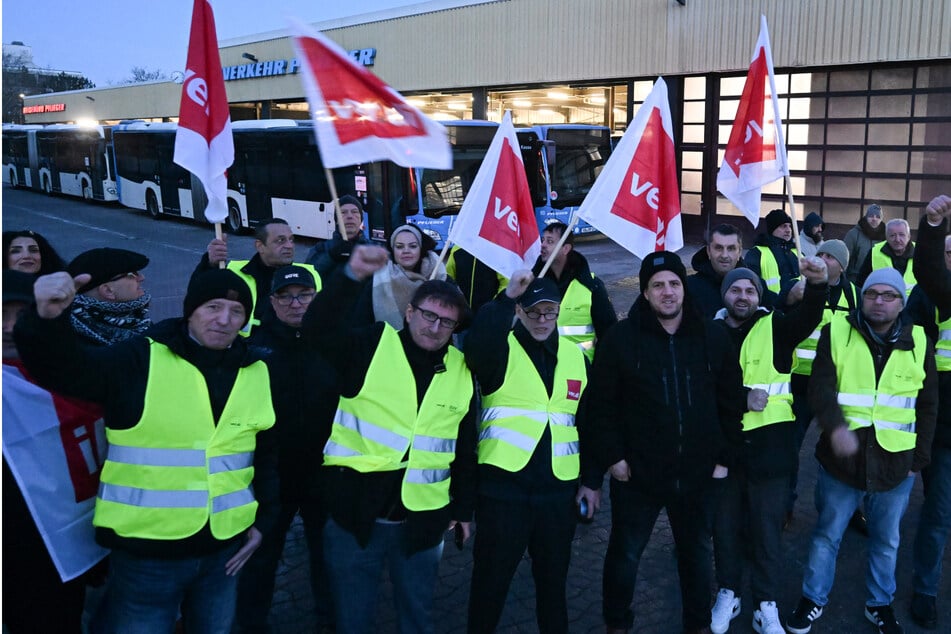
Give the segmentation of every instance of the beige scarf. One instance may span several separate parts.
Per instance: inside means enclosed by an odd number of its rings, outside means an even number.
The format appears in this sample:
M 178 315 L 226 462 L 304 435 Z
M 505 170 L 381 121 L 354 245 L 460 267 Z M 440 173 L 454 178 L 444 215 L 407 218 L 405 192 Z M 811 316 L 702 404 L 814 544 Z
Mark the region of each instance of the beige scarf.
M 372 296 L 374 316 L 376 321 L 384 321 L 398 330 L 402 328 L 406 309 L 416 290 L 422 283 L 429 279 L 433 269 L 438 270 L 434 279 L 445 280 L 447 275 L 444 265 L 436 252 L 429 252 L 421 260 L 419 273 L 406 270 L 392 261 L 374 274 Z

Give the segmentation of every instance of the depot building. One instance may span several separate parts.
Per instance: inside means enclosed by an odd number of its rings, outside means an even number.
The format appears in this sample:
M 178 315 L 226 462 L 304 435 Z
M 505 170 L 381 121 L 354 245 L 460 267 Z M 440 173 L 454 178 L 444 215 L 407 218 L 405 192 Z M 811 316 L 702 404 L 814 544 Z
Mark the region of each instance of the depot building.
M 668 83 L 681 180 L 681 203 L 689 225 L 707 226 L 740 213 L 716 191 L 716 178 L 758 34 L 761 14 L 767 18 L 797 214 L 816 211 L 829 223 L 851 226 L 871 202 L 883 205 L 887 217 L 908 217 L 916 227 L 919 210 L 937 194 L 951 192 L 951 5 L 948 0 L 796 0 L 485 0 L 464 2 L 441 0 L 314 25 L 434 119 L 499 119 L 510 109 L 516 126 L 559 123 L 606 125 L 620 136 L 659 75 Z M 291 38 L 283 30 L 219 42 L 232 119 L 307 118 L 308 109 Z M 182 73 L 175 73 L 177 80 L 26 97 L 24 108 L 26 124 L 91 121 L 110 124 L 125 119 L 176 121 L 179 109 Z M 789 204 L 783 180 L 764 188 L 763 212 Z

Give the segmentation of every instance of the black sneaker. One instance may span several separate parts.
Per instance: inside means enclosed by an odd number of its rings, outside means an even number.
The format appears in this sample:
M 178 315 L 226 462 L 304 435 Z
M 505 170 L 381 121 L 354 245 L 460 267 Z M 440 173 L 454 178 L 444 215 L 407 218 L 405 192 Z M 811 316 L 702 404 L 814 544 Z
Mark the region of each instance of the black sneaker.
M 823 607 L 816 604 L 806 597 L 802 597 L 794 612 L 788 618 L 786 622 L 786 630 L 792 634 L 807 634 L 811 629 L 813 622 L 822 616 L 823 612 Z
M 920 626 L 927 629 L 935 629 L 937 624 L 936 597 L 916 592 L 913 595 L 911 603 L 911 613 L 913 621 Z
M 883 606 L 866 606 L 865 611 L 865 616 L 869 621 L 878 626 L 880 634 L 904 634 L 904 630 L 895 617 L 891 605 Z

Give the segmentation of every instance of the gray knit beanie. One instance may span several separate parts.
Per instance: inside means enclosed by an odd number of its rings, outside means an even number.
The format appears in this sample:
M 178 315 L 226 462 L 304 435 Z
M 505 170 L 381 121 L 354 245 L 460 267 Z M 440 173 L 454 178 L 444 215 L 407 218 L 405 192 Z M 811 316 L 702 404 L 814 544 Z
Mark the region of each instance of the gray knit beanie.
M 875 270 L 867 277 L 865 282 L 862 287 L 861 291 L 863 295 L 873 285 L 880 284 L 890 286 L 898 292 L 903 305 L 904 306 L 906 302 L 906 286 L 901 274 L 894 268 L 889 267 Z
M 740 267 L 732 270 L 725 275 L 721 285 L 721 298 L 726 295 L 729 288 L 737 281 L 743 279 L 751 281 L 757 291 L 758 297 L 762 301 L 763 294 L 762 283 L 758 275 L 751 270 L 747 268 Z

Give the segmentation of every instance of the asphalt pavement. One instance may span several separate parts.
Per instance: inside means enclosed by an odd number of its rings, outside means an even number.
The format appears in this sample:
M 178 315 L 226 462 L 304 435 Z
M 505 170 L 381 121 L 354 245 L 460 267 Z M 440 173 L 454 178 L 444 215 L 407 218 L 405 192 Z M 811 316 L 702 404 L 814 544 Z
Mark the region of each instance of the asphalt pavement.
M 66 259 L 95 246 L 110 246 L 141 251 L 153 260 L 145 272 L 147 289 L 153 294 L 153 319 L 178 315 L 187 279 L 212 235 L 210 228 L 183 221 L 167 220 L 155 221 L 143 214 L 111 205 L 90 205 L 83 202 L 5 188 L 2 193 L 3 229 L 31 228 L 45 235 Z M 666 516 L 662 512 L 641 562 L 634 600 L 635 632 L 650 634 L 673 634 L 681 631 L 680 597 L 673 542 Z M 602 564 L 610 530 L 610 504 L 605 483 L 602 507 L 592 523 L 577 525 L 568 584 L 570 632 L 604 632 L 600 609 Z M 849 528 L 841 545 L 835 584 L 826 611 L 812 629 L 818 633 L 873 633 L 878 630 L 864 618 L 865 537 Z M 817 464 L 813 455 L 817 432 L 814 425 L 807 436 L 801 453 L 800 494 L 792 523 L 783 535 L 783 593 L 777 598 L 783 620 L 799 600 L 803 568 L 816 515 L 812 497 Z M 272 631 L 278 634 L 314 633 L 313 604 L 308 585 L 308 567 L 302 528 L 298 519 L 292 526 L 279 570 L 271 615 Z M 436 633 L 464 632 L 472 561 L 471 539 L 460 552 L 447 533 L 436 592 L 434 615 Z M 638 292 L 637 283 L 638 260 L 607 240 L 579 242 L 576 249 L 590 259 L 592 270 L 604 279 L 618 313 L 624 316 Z M 911 595 L 911 549 L 920 511 L 922 493 L 920 479 L 916 483 L 902 524 L 897 573 L 896 614 L 909 634 L 925 632 L 912 622 L 907 608 Z M 527 554 L 515 574 L 498 631 L 506 633 L 538 632 L 534 612 L 534 588 Z M 945 573 L 939 592 L 939 632 L 951 632 L 951 549 L 947 549 L 943 561 Z M 383 573 L 383 589 L 377 609 L 376 632 L 397 632 L 390 584 Z M 752 606 L 747 579 L 742 590 L 743 610 L 729 631 L 741 633 L 751 632 Z M 247 236 L 229 237 L 233 257 L 251 257 L 254 241 Z M 687 265 L 699 245 L 692 244 L 678 252 Z M 308 248 L 312 241 L 301 240 L 299 248 Z

